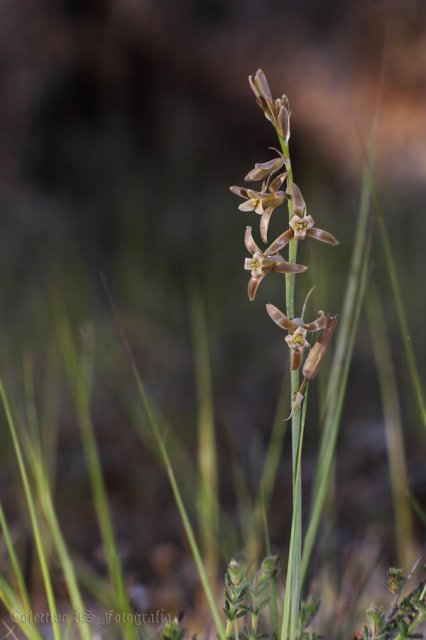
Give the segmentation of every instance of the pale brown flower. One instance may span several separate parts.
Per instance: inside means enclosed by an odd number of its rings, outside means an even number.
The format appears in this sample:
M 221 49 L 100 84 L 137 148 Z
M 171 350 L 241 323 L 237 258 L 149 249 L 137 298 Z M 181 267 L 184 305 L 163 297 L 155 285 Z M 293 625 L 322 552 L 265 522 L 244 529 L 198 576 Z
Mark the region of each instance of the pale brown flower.
M 254 240 L 252 234 L 252 228 L 248 226 L 245 233 L 245 244 L 248 251 L 251 255 L 251 258 L 245 258 L 244 269 L 251 271 L 251 277 L 248 286 L 248 296 L 251 301 L 254 301 L 258 286 L 266 275 L 273 271 L 285 274 L 293 274 L 303 272 L 307 270 L 307 266 L 286 262 L 280 254 L 266 256 L 260 249 Z
M 288 195 L 279 189 L 283 182 L 286 178 L 288 174 L 284 173 L 277 176 L 269 185 L 269 191 L 257 191 L 236 186 L 231 186 L 230 190 L 237 195 L 244 198 L 246 201 L 239 205 L 239 210 L 244 211 L 254 211 L 261 216 L 260 225 L 260 230 L 262 239 L 266 244 L 267 240 L 267 233 L 270 219 L 273 212 L 277 207 L 284 203 Z
M 268 178 L 278 171 L 284 166 L 285 160 L 281 154 L 279 156 L 263 163 L 256 163 L 254 168 L 246 175 L 245 180 L 247 182 L 254 182 L 267 179 Z
M 338 245 L 339 241 L 331 234 L 324 230 L 314 227 L 314 221 L 311 215 L 307 215 L 300 217 L 296 215 L 289 222 L 289 229 L 279 236 L 265 251 L 265 255 L 273 254 L 283 249 L 292 239 L 301 240 L 308 236 L 325 243 L 332 245 Z
M 291 320 L 273 304 L 267 304 L 266 307 L 268 313 L 272 320 L 281 328 L 289 331 L 289 335 L 285 339 L 287 344 L 291 350 L 291 370 L 297 370 L 302 364 L 304 351 L 310 347 L 309 343 L 306 339 L 307 332 L 317 331 L 326 326 L 327 320 L 327 316 L 320 309 L 318 317 L 315 321 L 308 323 L 304 322 L 303 315 L 299 318 L 294 318 Z

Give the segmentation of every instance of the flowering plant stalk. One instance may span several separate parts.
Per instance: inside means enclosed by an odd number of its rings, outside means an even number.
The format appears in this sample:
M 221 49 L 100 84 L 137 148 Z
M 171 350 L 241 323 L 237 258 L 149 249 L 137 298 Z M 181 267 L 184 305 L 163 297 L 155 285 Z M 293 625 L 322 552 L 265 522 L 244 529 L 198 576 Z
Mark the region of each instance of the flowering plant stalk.
M 306 296 L 301 316 L 295 318 L 295 303 L 296 275 L 305 272 L 309 267 L 297 263 L 298 243 L 308 237 L 335 246 L 339 243 L 331 233 L 315 227 L 313 217 L 307 214 L 307 208 L 301 190 L 294 181 L 289 149 L 290 129 L 290 109 L 287 95 L 274 100 L 263 70 L 258 70 L 254 77 L 249 76 L 249 83 L 264 114 L 274 128 L 280 144 L 280 150 L 275 150 L 278 156 L 262 163 L 256 163 L 254 168 L 246 175 L 246 182 L 262 182 L 260 191 L 236 186 L 230 187 L 231 191 L 245 200 L 238 208 L 246 212 L 254 212 L 260 215 L 260 235 L 263 242 L 267 244 L 269 222 L 274 211 L 286 202 L 288 209 L 288 227 L 264 250 L 260 249 L 253 238 L 252 227 L 246 227 L 245 245 L 252 258 L 246 258 L 244 268 L 252 272 L 248 287 L 249 300 L 254 301 L 258 287 L 265 276 L 274 271 L 285 275 L 285 295 L 286 315 L 273 304 L 267 304 L 266 309 L 272 320 L 288 333 L 285 340 L 290 350 L 292 443 L 293 479 L 293 510 L 281 639 L 287 640 L 295 635 L 299 625 L 300 615 L 302 533 L 301 486 L 301 459 L 303 426 L 306 409 L 306 397 L 309 381 L 317 375 L 338 318 L 320 311 L 317 320 L 307 323 L 304 318 L 307 302 L 312 289 Z M 312 347 L 307 338 L 307 332 L 322 331 L 321 337 Z M 279 253 L 288 247 L 288 260 Z M 304 378 L 300 384 L 300 369 Z

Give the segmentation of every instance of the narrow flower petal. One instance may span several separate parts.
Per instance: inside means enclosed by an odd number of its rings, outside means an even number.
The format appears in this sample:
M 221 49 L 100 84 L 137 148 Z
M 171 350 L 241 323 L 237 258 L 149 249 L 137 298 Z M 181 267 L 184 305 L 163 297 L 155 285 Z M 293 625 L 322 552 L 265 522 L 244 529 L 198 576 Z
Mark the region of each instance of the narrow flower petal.
M 248 78 L 250 86 L 255 96 L 259 101 L 260 98 L 260 94 L 256 85 L 255 81 L 253 80 L 253 76 L 250 75 Z
M 301 273 L 307 271 L 308 267 L 304 265 L 300 265 L 300 264 L 283 261 L 275 265 L 274 270 L 280 273 L 292 274 L 297 273 Z
M 249 226 L 246 227 L 245 236 L 245 245 L 250 254 L 253 255 L 257 250 L 257 252 L 262 253 L 254 240 L 252 236 L 252 228 Z
M 293 183 L 293 195 L 294 209 L 294 213 L 300 217 L 304 216 L 306 212 L 306 204 L 299 188 L 296 183 Z
M 321 229 L 315 228 L 311 228 L 306 231 L 306 235 L 328 244 L 333 245 L 338 245 L 339 241 L 330 233 Z
M 279 136 L 283 138 L 288 142 L 290 137 L 289 114 L 288 109 L 284 106 L 280 106 L 278 113 L 278 124 L 279 132 L 278 130 Z
M 248 296 L 250 301 L 252 301 L 255 299 L 256 293 L 261 281 L 263 280 L 264 276 L 261 276 L 257 277 L 251 277 L 251 278 L 248 284 Z
M 284 172 L 276 177 L 270 184 L 269 188 L 271 193 L 273 193 L 277 192 L 287 177 L 287 172 Z
M 255 202 L 251 199 L 249 200 L 247 200 L 239 205 L 238 208 L 241 211 L 251 211 L 255 210 L 256 206 L 256 202 Z
M 270 206 L 262 213 L 260 223 L 260 230 L 262 241 L 267 244 L 267 236 L 268 228 L 271 216 L 274 210 L 274 207 Z
M 275 305 L 271 304 L 266 304 L 266 308 L 267 312 L 271 318 L 280 328 L 285 329 L 290 331 L 294 331 L 296 327 L 287 317 L 287 316 L 278 309 Z
M 244 178 L 246 182 L 254 182 L 258 181 L 263 180 L 268 176 L 270 175 L 270 172 L 266 170 L 262 167 L 256 164 L 255 168 L 250 171 Z
M 294 236 L 294 233 L 292 229 L 288 229 L 275 240 L 265 251 L 265 255 L 272 255 L 279 252 L 282 249 L 289 243 Z
M 258 69 L 255 75 L 255 82 L 261 96 L 268 100 L 272 100 L 272 95 L 265 75 L 262 69 Z
M 327 323 L 327 317 L 324 311 L 320 310 L 319 313 L 319 317 L 314 321 L 310 323 L 304 323 L 303 326 L 307 331 L 316 331 L 321 329 L 324 328 Z
M 281 105 L 282 105 L 286 108 L 289 113 L 290 113 L 290 107 L 288 97 L 284 94 L 283 93 L 281 100 L 280 99 Z
M 230 186 L 229 188 L 231 192 L 239 196 L 247 199 L 249 196 L 246 188 L 244 188 L 237 186 Z

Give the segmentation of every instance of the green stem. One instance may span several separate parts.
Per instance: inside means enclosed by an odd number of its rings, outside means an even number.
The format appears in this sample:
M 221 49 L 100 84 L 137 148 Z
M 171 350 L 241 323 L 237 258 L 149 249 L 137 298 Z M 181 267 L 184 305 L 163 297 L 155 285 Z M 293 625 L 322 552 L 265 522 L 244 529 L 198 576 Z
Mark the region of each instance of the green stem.
M 226 627 L 225 632 L 225 640 L 228 640 L 232 635 L 233 620 L 227 619 Z
M 296 473 L 297 463 L 297 453 L 301 445 L 300 439 L 301 433 L 301 410 L 295 410 L 292 416 L 292 458 L 293 480 L 293 505 L 289 560 L 288 565 L 286 591 L 290 590 L 291 594 L 290 610 L 284 609 L 284 614 L 289 616 L 289 621 L 283 621 L 282 636 L 284 640 L 287 634 L 291 637 L 297 628 L 300 604 L 301 580 L 302 530 L 301 473 Z M 295 214 L 294 197 L 294 183 L 288 143 L 284 138 L 279 137 L 281 147 L 285 161 L 287 174 L 288 212 L 290 221 Z M 295 317 L 295 274 L 286 275 L 286 310 L 287 316 L 290 320 Z M 299 388 L 299 370 L 291 371 L 291 399 L 293 400 Z M 289 262 L 295 263 L 297 259 L 297 240 L 292 239 L 289 245 Z

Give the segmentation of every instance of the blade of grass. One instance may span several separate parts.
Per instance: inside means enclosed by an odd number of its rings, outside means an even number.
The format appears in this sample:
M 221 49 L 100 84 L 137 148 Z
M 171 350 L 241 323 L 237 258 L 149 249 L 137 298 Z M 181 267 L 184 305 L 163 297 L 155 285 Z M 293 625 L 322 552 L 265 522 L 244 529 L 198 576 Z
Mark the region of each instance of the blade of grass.
M 47 355 L 46 372 L 46 380 L 41 401 L 40 417 L 41 437 L 43 448 L 43 454 L 44 464 L 51 489 L 52 495 L 54 495 L 54 484 L 56 471 L 59 429 L 59 414 L 61 401 L 62 387 L 62 376 L 60 370 L 60 362 L 53 340 L 49 347 L 49 351 Z
M 385 221 L 385 217 L 381 205 L 370 164 L 367 162 L 368 177 L 370 182 L 370 187 L 374 202 L 374 209 L 377 222 L 390 283 L 394 299 L 396 311 L 409 371 L 411 378 L 415 396 L 423 426 L 426 430 L 426 411 L 424 393 L 414 351 L 413 342 L 410 334 L 409 325 L 402 294 L 395 258 Z
M 34 494 L 29 479 L 21 446 L 19 440 L 17 430 L 11 413 L 9 404 L 2 380 L 0 380 L 0 393 L 5 413 L 17 460 L 23 486 L 32 527 L 38 556 L 52 624 L 52 629 L 55 640 L 60 640 L 61 634 L 58 619 L 56 603 L 49 568 L 47 555 L 41 530 L 38 520 Z
M 93 498 L 109 573 L 114 590 L 118 610 L 126 614 L 131 612 L 130 606 L 126 590 L 105 486 L 102 472 L 102 468 L 95 436 L 90 406 L 93 380 L 94 354 L 94 336 L 89 327 L 86 333 L 86 343 L 80 357 L 78 357 L 67 315 L 62 304 L 57 299 L 56 306 L 59 341 L 70 386 L 74 399 L 78 422 L 80 429 Z M 136 630 L 131 621 L 131 616 L 124 615 L 121 631 L 124 638 L 137 639 Z
M 191 313 L 197 394 L 198 414 L 198 464 L 199 476 L 198 499 L 199 528 L 201 537 L 204 561 L 208 575 L 212 577 L 216 575 L 218 566 L 218 557 L 217 538 L 219 523 L 218 481 L 217 472 L 217 454 L 210 358 L 205 314 L 200 294 L 197 288 L 193 287 L 191 298 Z
M 116 329 L 120 338 L 136 383 L 137 388 L 153 435 L 156 442 L 171 486 L 174 497 L 201 582 L 218 635 L 221 640 L 225 640 L 225 631 L 213 593 L 199 547 L 173 469 L 160 429 L 154 409 L 147 393 L 123 328 L 119 320 L 116 308 L 109 290 L 108 285 L 104 282 L 106 292 L 109 300 Z
M 22 609 L 21 603 L 14 590 L 2 576 L 0 576 L 0 598 L 9 614 L 11 623 L 13 624 L 13 628 L 6 624 L 4 620 L 1 622 L 10 630 L 18 626 L 26 637 L 30 640 L 43 640 L 43 637 L 38 629 L 33 622 L 29 621 L 28 611 Z M 11 637 L 17 637 L 12 635 Z
M 84 619 L 85 609 L 72 561 L 62 532 L 58 520 L 53 503 L 48 473 L 43 460 L 39 454 L 39 443 L 37 431 L 37 423 L 31 426 L 29 434 L 24 440 L 27 457 L 33 474 L 40 506 L 44 514 L 48 529 L 53 541 L 60 565 L 63 571 L 65 582 L 73 609 L 76 613 L 76 620 L 82 640 L 91 640 L 92 634 Z M 37 412 L 30 415 L 38 424 Z M 35 435 L 36 442 L 32 441 Z
M 403 567 L 411 566 L 415 559 L 412 516 L 408 500 L 409 490 L 409 484 L 406 463 L 402 421 L 398 396 L 398 386 L 390 348 L 390 342 L 385 319 L 378 291 L 374 288 L 366 300 L 367 313 L 373 349 L 379 380 L 383 410 L 389 463 L 389 470 L 394 512 L 395 532 L 398 553 L 399 565 Z
M 371 247 L 371 238 L 368 233 L 368 224 L 370 216 L 370 189 L 366 169 L 363 180 L 355 241 L 348 280 L 339 327 L 329 381 L 326 402 L 326 411 L 315 478 L 310 518 L 304 542 L 302 558 L 302 585 L 305 580 L 329 485 L 342 409 L 344 401 L 352 354 L 366 287 Z
M 13 572 L 19 592 L 20 597 L 24 606 L 27 611 L 30 609 L 30 601 L 28 592 L 20 565 L 13 543 L 5 514 L 1 502 L 0 504 L 0 531 L 2 532 L 11 564 Z
M 413 510 L 416 514 L 422 523 L 425 528 L 426 526 L 426 511 L 424 508 L 414 496 L 411 492 L 408 495 L 408 499 L 411 505 Z

